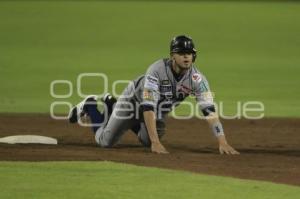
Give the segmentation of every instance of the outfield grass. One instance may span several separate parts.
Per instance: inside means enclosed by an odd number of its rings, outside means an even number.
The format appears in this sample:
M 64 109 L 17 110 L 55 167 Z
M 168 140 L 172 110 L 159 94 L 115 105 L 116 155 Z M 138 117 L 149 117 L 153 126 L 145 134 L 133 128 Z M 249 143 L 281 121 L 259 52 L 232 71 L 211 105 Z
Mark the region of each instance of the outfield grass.
M 262 101 L 266 108 L 266 116 L 300 117 L 300 94 L 297 87 L 300 83 L 298 76 L 300 72 L 300 33 L 300 3 L 239 2 L 113 2 L 103 1 L 76 2 L 64 1 L 46 2 L 0 1 L 0 7 L 0 81 L 0 112 L 49 112 L 50 104 L 57 99 L 51 97 L 49 90 L 51 81 L 58 79 L 66 79 L 75 84 L 77 76 L 84 72 L 100 72 L 108 75 L 110 82 L 121 79 L 132 79 L 143 73 L 149 64 L 159 58 L 168 56 L 168 47 L 170 39 L 175 35 L 183 33 L 190 35 L 194 38 L 199 52 L 197 64 L 209 79 L 212 89 L 216 93 L 217 101 L 223 101 L 225 105 L 225 113 L 235 113 L 237 101 L 245 102 L 249 100 Z M 102 92 L 102 82 L 97 79 L 92 79 L 84 83 L 83 89 L 84 93 L 97 92 Z M 59 100 L 74 103 L 80 99 L 77 94 L 75 85 L 72 97 Z M 57 88 L 57 93 L 67 93 L 66 87 Z M 64 112 L 63 108 L 58 108 L 57 112 Z
M 234 198 L 255 199 L 267 198 L 274 199 L 287 199 L 298 198 L 300 191 L 299 187 L 263 182 L 236 179 L 195 174 L 184 172 L 177 172 L 169 170 L 133 166 L 108 162 L 42 162 L 38 163 L 16 162 L 1 162 L 0 167 L 1 190 L 0 194 L 0 198 L 12 199 L 53 198 L 96 198 L 107 199 L 116 198 L 145 199 L 170 198 L 175 199 L 187 198 L 191 199 L 206 198 L 230 199 Z

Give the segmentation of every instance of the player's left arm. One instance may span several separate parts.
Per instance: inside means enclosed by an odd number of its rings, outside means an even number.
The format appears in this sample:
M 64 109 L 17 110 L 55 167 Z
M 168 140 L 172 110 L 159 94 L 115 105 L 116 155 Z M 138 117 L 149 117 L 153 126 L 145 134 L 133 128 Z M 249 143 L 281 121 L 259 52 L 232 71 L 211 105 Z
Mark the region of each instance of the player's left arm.
M 229 145 L 226 139 L 223 127 L 216 112 L 213 100 L 213 95 L 210 90 L 208 83 L 208 82 L 204 76 L 202 76 L 199 82 L 196 82 L 196 93 L 195 91 L 196 98 L 198 105 L 200 105 L 202 112 L 212 131 L 216 137 L 218 141 L 220 154 L 239 154 L 239 152 Z
M 205 116 L 206 120 L 211 128 L 217 139 L 219 144 L 219 150 L 220 154 L 239 154 L 239 152 L 229 145 L 226 139 L 224 131 L 222 125 L 216 112 L 215 111 L 208 111 L 210 108 L 210 110 L 214 109 L 213 107 L 209 107 L 207 108 L 202 110 L 203 113 L 206 112 L 205 114 L 207 114 L 209 112 L 209 114 Z

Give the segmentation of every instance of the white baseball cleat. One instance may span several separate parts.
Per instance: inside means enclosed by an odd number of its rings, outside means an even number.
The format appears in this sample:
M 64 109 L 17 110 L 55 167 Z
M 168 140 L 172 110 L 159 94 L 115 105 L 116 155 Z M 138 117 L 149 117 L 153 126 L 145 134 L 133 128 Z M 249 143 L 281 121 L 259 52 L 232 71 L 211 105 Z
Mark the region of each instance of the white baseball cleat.
M 71 109 L 71 110 L 68 117 L 69 118 L 69 122 L 72 123 L 77 123 L 80 117 L 82 117 L 86 114 L 87 114 L 84 109 L 85 106 L 88 101 L 97 101 L 97 98 L 99 98 L 95 95 L 90 95 L 88 96 L 83 100 Z

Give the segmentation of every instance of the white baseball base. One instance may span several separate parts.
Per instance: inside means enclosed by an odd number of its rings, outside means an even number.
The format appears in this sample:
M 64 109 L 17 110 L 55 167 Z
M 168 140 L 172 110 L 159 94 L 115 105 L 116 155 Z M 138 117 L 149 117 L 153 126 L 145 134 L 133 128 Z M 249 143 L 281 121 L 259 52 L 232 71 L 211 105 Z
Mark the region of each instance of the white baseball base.
M 34 135 L 18 135 L 14 136 L 11 136 L 0 138 L 0 143 L 15 144 L 49 144 L 56 145 L 58 144 L 57 139 L 52 138 L 50 137 Z

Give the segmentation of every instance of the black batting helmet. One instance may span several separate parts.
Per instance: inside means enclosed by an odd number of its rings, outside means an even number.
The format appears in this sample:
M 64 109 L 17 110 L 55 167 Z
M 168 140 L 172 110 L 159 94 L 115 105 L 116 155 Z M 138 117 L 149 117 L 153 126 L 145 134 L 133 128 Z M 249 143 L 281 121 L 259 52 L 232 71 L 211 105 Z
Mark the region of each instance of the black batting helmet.
M 192 38 L 189 37 L 184 35 L 181 35 L 174 37 L 171 42 L 170 47 L 170 53 L 192 53 L 193 55 L 193 62 L 195 61 L 196 57 L 196 53 L 197 51 L 193 42 Z

